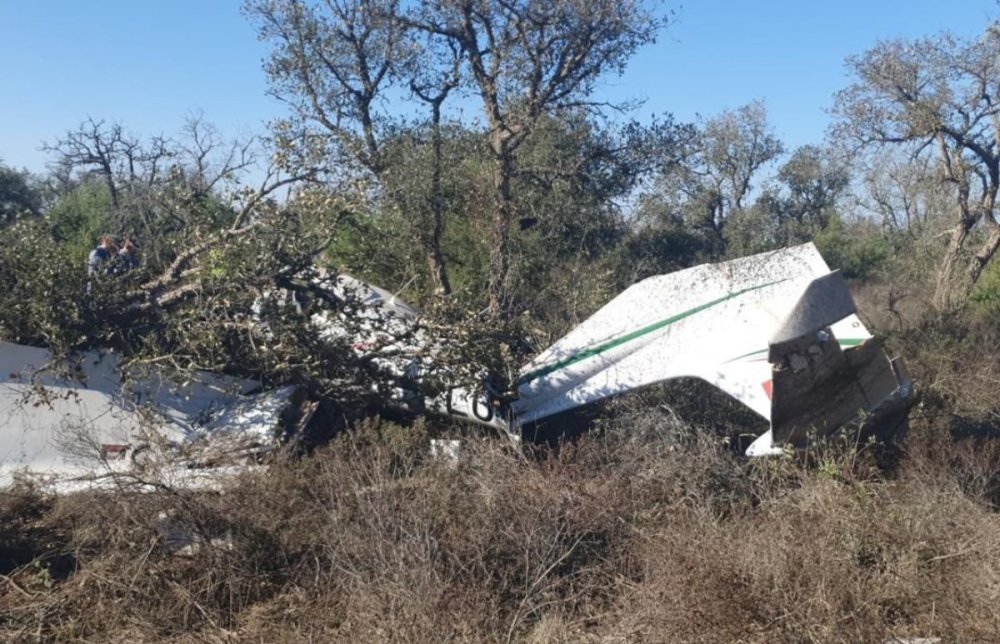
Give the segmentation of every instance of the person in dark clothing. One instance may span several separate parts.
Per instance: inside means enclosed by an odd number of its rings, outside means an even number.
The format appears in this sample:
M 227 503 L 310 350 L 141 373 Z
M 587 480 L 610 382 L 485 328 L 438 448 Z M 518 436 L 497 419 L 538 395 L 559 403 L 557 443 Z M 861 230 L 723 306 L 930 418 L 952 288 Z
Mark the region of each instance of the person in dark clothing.
M 139 248 L 132 238 L 125 238 L 121 249 L 118 251 L 117 262 L 114 268 L 115 274 L 123 274 L 139 267 L 140 261 L 138 254 Z
M 109 235 L 105 235 L 99 238 L 98 246 L 89 254 L 87 265 L 87 272 L 88 276 L 107 273 L 110 267 L 110 261 L 116 254 L 118 250 L 113 237 Z

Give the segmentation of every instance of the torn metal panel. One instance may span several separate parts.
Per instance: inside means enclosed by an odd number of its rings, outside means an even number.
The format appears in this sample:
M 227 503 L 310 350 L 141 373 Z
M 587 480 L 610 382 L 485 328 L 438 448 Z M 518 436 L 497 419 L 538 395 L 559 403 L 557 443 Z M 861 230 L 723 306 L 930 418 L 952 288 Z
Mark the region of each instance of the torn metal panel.
M 901 393 L 897 374 L 877 341 L 872 339 L 858 346 L 843 350 L 831 335 L 807 346 L 803 350 L 779 354 L 773 368 L 772 435 L 775 441 L 801 447 L 811 438 L 822 438 L 848 423 L 862 423 L 867 417 L 878 413 Z
M 374 309 L 383 315 L 388 314 L 398 319 L 413 321 L 419 316 L 418 310 L 394 294 L 386 290 L 345 274 L 339 274 L 334 279 L 331 289 L 336 296 L 343 300 L 352 300 L 357 301 L 363 306 Z M 324 279 L 331 280 L 330 274 L 325 269 L 322 273 Z
M 769 341 L 769 354 L 768 361 L 773 364 L 780 361 L 781 355 L 794 352 L 796 343 L 811 344 L 813 336 L 838 321 L 855 313 L 855 306 L 845 280 L 838 270 L 810 281 Z
M 804 290 L 813 280 L 830 272 L 813 245 L 805 245 L 717 264 L 708 264 L 648 279 L 632 286 L 526 366 L 518 383 L 519 398 L 512 405 L 522 422 L 531 422 L 577 406 L 649 384 L 682 377 L 699 377 L 726 391 L 765 418 L 770 418 L 770 399 L 764 383 L 770 381 L 770 366 L 767 360 L 768 341 L 786 319 Z M 871 336 L 853 316 L 844 323 L 853 328 L 842 335 L 859 341 Z
M 869 338 L 860 343 L 841 344 L 832 325 L 855 310 L 844 279 L 836 272 L 816 279 L 811 283 L 769 343 L 769 361 L 772 365 L 772 404 L 770 441 L 802 448 L 811 439 L 826 437 L 841 427 L 850 426 L 860 429 L 861 435 L 872 434 L 883 440 L 905 431 L 906 418 L 913 396 L 912 383 L 900 359 L 890 361 L 876 339 Z
M 9 484 L 15 476 L 26 475 L 63 491 L 93 485 L 113 474 L 135 471 L 144 467 L 177 468 L 177 479 L 207 478 L 193 475 L 194 470 L 224 464 L 253 462 L 261 454 L 280 444 L 286 432 L 307 422 L 312 409 L 295 386 L 260 394 L 245 393 L 261 389 L 257 382 L 202 373 L 184 383 L 176 383 L 157 370 L 123 371 L 115 353 L 88 351 L 74 355 L 57 370 L 48 350 L 0 342 L 0 485 Z

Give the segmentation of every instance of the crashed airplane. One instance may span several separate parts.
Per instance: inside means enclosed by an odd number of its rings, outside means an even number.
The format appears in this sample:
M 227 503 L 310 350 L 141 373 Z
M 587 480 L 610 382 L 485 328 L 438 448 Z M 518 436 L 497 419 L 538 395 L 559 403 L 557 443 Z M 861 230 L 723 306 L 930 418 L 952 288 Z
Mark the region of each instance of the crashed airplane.
M 520 438 L 524 428 L 572 409 L 651 384 L 678 378 L 701 378 L 741 402 L 768 421 L 771 427 L 747 448 L 748 456 L 765 456 L 804 446 L 845 426 L 888 441 L 903 430 L 914 395 L 913 385 L 901 361 L 889 359 L 858 317 L 843 276 L 830 270 L 812 243 L 716 264 L 707 264 L 647 279 L 633 285 L 521 369 L 514 396 L 501 398 L 485 389 L 454 387 L 427 401 L 414 391 L 401 393 L 400 400 L 420 399 L 419 409 L 490 426 Z M 195 485 L 241 463 L 252 463 L 308 424 L 316 406 L 295 386 L 262 393 L 254 383 L 205 373 L 180 386 L 154 371 L 124 375 L 114 354 L 91 351 L 76 356 L 69 376 L 48 371 L 48 351 L 0 342 L 0 486 L 28 473 L 65 490 L 88 485 L 147 465 L 169 462 L 174 484 Z M 394 327 L 413 324 L 420 314 L 390 293 L 346 276 L 337 276 L 330 289 L 333 300 L 353 292 L 371 315 L 386 317 Z M 336 336 L 336 315 L 326 315 L 322 320 Z M 355 350 L 370 350 L 369 338 L 359 338 Z

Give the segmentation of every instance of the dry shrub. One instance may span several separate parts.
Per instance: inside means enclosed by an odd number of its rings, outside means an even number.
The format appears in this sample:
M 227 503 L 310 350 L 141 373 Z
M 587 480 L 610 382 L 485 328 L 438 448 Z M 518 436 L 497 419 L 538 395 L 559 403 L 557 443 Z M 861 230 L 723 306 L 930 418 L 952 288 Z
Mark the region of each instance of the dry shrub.
M 618 628 L 633 641 L 658 640 L 684 642 L 746 641 L 751 642 L 881 642 L 892 636 L 944 636 L 944 641 L 988 641 L 1000 626 L 993 607 L 997 594 L 996 569 L 1000 562 L 998 518 L 962 491 L 961 486 L 937 466 L 909 460 L 896 480 L 852 482 L 814 470 L 800 472 L 800 486 L 787 486 L 752 510 L 720 518 L 696 506 L 677 508 L 659 526 L 648 526 L 634 554 L 643 564 L 642 581 L 623 597 Z
M 995 315 L 978 310 L 971 303 L 962 308 L 939 312 L 929 304 L 930 294 L 926 286 L 919 283 L 902 286 L 899 278 L 883 282 L 873 282 L 855 286 L 855 297 L 863 319 L 882 337 L 889 352 L 903 357 L 916 383 L 924 404 L 921 415 L 954 417 L 963 425 L 970 425 L 981 431 L 984 424 L 995 430 L 1000 414 L 996 393 L 1000 384 L 1000 326 Z
M 63 577 L 71 571 L 72 560 L 66 557 L 65 536 L 62 532 L 46 524 L 44 517 L 52 510 L 53 498 L 46 495 L 34 484 L 25 480 L 17 480 L 6 489 L 0 489 L 0 574 L 9 575 L 26 566 L 31 566 L 39 574 Z
M 103 492 L 16 505 L 5 511 L 48 531 L 57 525 L 78 568 L 65 579 L 40 580 L 28 564 L 13 571 L 0 590 L 0 638 L 12 641 L 505 641 L 830 642 L 883 641 L 892 636 L 938 636 L 950 641 L 987 641 L 1000 626 L 995 611 L 1000 563 L 1000 526 L 994 510 L 995 450 L 968 447 L 919 423 L 900 467 L 886 476 L 873 466 L 867 448 L 835 443 L 813 453 L 808 465 L 792 460 L 746 461 L 713 432 L 685 426 L 668 408 L 621 408 L 598 431 L 530 458 L 497 439 L 467 439 L 458 463 L 429 457 L 426 428 L 370 420 L 307 458 L 286 458 L 237 477 L 218 492 Z M 188 556 L 176 556 L 163 538 L 161 513 L 196 537 L 200 545 Z
M 19 576 L 30 602 L 11 605 L 8 616 L 13 624 L 37 622 L 28 632 L 58 641 L 90 638 L 96 633 L 132 641 L 153 641 L 209 627 L 222 632 L 230 625 L 232 615 L 268 596 L 283 580 L 284 559 L 269 537 L 251 525 L 242 525 L 218 513 L 198 495 L 125 492 L 112 493 L 88 493 L 59 498 L 45 521 L 67 530 L 67 546 L 77 565 L 77 572 L 65 582 L 48 588 L 32 579 Z M 162 513 L 168 513 L 196 543 L 192 557 L 176 557 L 162 540 Z M 226 538 L 213 544 L 210 537 Z
M 934 414 L 950 414 L 972 423 L 990 422 L 995 423 L 1000 416 L 1000 408 L 996 395 L 1000 381 L 1000 330 L 995 321 L 958 314 L 928 316 L 911 327 L 893 336 L 892 343 L 905 358 L 923 394 L 927 411 Z

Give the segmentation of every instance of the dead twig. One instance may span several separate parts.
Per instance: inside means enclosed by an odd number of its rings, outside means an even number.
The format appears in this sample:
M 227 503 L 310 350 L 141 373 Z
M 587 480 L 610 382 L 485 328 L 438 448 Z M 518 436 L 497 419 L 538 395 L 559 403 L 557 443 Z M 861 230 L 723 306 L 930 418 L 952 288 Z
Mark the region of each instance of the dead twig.
M 0 573 L 0 579 L 6 582 L 14 589 L 27 598 L 31 599 L 35 599 L 38 595 L 27 590 L 10 577 L 4 574 Z

